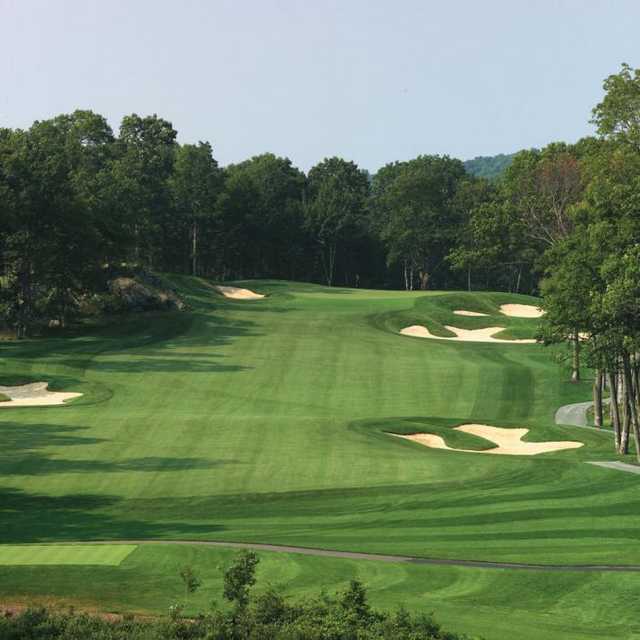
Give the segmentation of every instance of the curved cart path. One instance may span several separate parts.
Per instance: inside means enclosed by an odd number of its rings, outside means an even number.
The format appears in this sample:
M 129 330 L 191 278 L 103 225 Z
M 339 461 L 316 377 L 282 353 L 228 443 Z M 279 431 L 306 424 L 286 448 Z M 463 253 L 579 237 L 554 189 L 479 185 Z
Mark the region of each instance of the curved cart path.
M 575 403 L 562 406 L 556 411 L 554 418 L 555 424 L 562 425 L 576 426 L 595 430 L 604 433 L 614 433 L 610 430 L 588 425 L 587 414 L 588 410 L 593 406 L 593 401 L 585 402 Z M 602 404 L 607 405 L 611 399 L 605 397 Z
M 404 563 L 424 565 L 440 565 L 487 569 L 510 569 L 534 571 L 617 572 L 640 572 L 640 565 L 577 565 L 535 564 L 512 562 L 499 562 L 456 559 L 434 558 L 354 552 L 284 545 L 253 543 L 212 541 L 199 540 L 195 541 L 183 540 L 104 540 L 98 541 L 86 540 L 84 541 L 65 542 L 60 544 L 127 544 L 131 545 L 160 544 L 191 545 L 289 553 L 321 557 L 341 558 L 357 560 L 367 560 L 392 563 Z
M 588 402 L 583 402 L 570 404 L 562 406 L 555 412 L 555 423 L 559 425 L 567 425 L 587 427 L 587 411 L 593 404 L 592 400 Z
M 587 425 L 587 411 L 594 403 L 590 401 L 566 405 L 561 407 L 556 411 L 555 418 L 556 425 L 567 425 L 590 429 L 603 433 L 613 435 L 612 430 Z M 587 461 L 587 464 L 640 475 L 640 466 L 630 464 L 619 461 Z M 603 402 L 609 402 L 608 397 Z

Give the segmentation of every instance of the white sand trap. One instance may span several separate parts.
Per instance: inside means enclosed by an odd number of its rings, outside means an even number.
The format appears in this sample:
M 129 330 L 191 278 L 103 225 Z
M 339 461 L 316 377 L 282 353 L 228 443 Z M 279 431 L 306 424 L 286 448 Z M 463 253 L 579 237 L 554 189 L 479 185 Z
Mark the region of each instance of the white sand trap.
M 82 393 L 48 391 L 48 382 L 38 382 L 17 386 L 0 386 L 0 393 L 10 398 L 9 401 L 0 402 L 0 408 L 20 407 L 29 406 L 47 406 L 64 404 L 65 401 L 82 396 Z
M 504 304 L 499 307 L 502 314 L 512 317 L 529 318 L 537 318 L 542 316 L 545 312 L 540 308 L 532 305 L 518 304 Z
M 225 297 L 238 300 L 255 300 L 262 299 L 266 296 L 247 289 L 230 286 L 215 285 L 214 288 Z
M 428 329 L 421 325 L 412 325 L 401 330 L 400 334 L 415 337 L 443 340 L 450 340 L 468 342 L 486 342 L 512 344 L 532 344 L 536 342 L 534 339 L 516 339 L 512 340 L 493 338 L 494 334 L 504 330 L 504 327 L 491 327 L 480 329 L 468 330 L 445 325 L 445 328 L 455 334 L 455 336 L 447 337 L 436 336 L 430 333 Z
M 479 424 L 465 424 L 454 429 L 480 437 L 495 443 L 497 447 L 484 450 L 468 450 L 449 447 L 442 437 L 433 434 L 423 433 L 408 435 L 392 434 L 398 437 L 418 443 L 428 447 L 453 451 L 483 454 L 508 455 L 537 455 L 543 453 L 579 448 L 584 446 L 582 442 L 572 441 L 526 442 L 521 439 L 530 431 L 526 428 L 502 428 Z
M 488 314 L 477 312 L 465 310 L 455 310 L 452 312 L 456 315 L 470 317 L 486 317 Z

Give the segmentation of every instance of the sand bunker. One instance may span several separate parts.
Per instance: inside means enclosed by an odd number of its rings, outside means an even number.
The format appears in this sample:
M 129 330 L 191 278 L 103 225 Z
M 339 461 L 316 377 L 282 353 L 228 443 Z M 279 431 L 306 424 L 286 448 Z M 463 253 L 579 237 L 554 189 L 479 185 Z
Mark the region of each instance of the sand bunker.
M 583 446 L 582 442 L 570 441 L 526 442 L 521 440 L 530 430 L 526 428 L 502 428 L 479 424 L 467 424 L 455 427 L 456 430 L 478 436 L 495 443 L 497 447 L 484 450 L 472 450 L 452 448 L 447 445 L 443 438 L 434 434 L 420 433 L 409 435 L 391 434 L 398 437 L 418 443 L 428 447 L 453 451 L 483 454 L 508 455 L 537 455 L 543 453 L 579 448 Z
M 481 329 L 469 330 L 448 326 L 444 327 L 456 335 L 455 336 L 447 337 L 436 336 L 430 333 L 426 327 L 419 325 L 414 325 L 404 328 L 399 332 L 403 335 L 424 338 L 473 342 L 486 342 L 512 344 L 531 344 L 537 342 L 533 339 L 519 339 L 511 340 L 494 338 L 493 335 L 505 329 L 504 327 L 490 327 Z
M 454 310 L 453 312 L 455 315 L 471 317 L 486 317 L 488 314 L 477 312 L 470 311 L 466 310 Z
M 65 401 L 82 396 L 82 393 L 48 391 L 48 382 L 38 382 L 17 386 L 0 386 L 0 393 L 10 398 L 9 401 L 0 402 L 0 408 L 32 406 L 47 406 L 64 404 Z
M 532 305 L 518 304 L 504 304 L 499 307 L 502 314 L 512 317 L 529 318 L 537 318 L 542 316 L 545 312 L 540 308 Z
M 255 300 L 264 298 L 266 296 L 247 289 L 230 286 L 215 285 L 214 288 L 225 297 L 238 300 Z

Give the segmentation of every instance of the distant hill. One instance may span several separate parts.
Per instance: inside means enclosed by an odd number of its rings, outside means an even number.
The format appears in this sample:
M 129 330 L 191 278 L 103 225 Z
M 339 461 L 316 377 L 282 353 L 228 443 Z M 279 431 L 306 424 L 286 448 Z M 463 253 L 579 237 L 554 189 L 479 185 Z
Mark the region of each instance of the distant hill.
M 503 172 L 511 163 L 516 153 L 511 154 L 500 154 L 493 156 L 479 156 L 464 162 L 464 165 L 467 172 L 475 176 L 490 179 L 494 179 L 500 176 Z

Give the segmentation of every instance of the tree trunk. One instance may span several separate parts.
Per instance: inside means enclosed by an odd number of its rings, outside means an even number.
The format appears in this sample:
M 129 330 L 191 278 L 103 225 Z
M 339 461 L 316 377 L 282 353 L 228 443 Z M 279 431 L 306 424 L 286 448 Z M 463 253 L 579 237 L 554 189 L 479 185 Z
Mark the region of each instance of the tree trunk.
M 405 259 L 403 262 L 403 272 L 405 287 L 405 291 L 409 291 L 409 284 L 408 275 L 407 262 Z
M 420 269 L 422 270 L 419 270 L 420 290 L 426 290 L 429 278 L 429 273 L 424 270 Z
M 624 454 L 628 453 L 629 440 L 631 416 L 628 401 L 624 379 L 624 376 L 619 372 L 617 376 L 618 384 L 618 401 L 622 409 L 621 415 L 622 425 L 620 449 L 620 453 Z
M 593 385 L 594 416 L 594 423 L 596 427 L 601 428 L 603 423 L 603 405 L 602 403 L 603 377 L 601 369 L 596 369 Z
M 197 238 L 198 230 L 197 221 L 194 219 L 192 226 L 192 275 L 197 275 Z
M 573 349 L 571 383 L 578 383 L 580 380 L 580 345 L 579 334 L 577 329 L 572 337 Z
M 610 400 L 611 417 L 614 430 L 614 438 L 616 451 L 620 454 L 621 448 L 621 441 L 620 418 L 618 399 L 618 388 L 615 374 L 609 372 Z
M 19 290 L 19 302 L 16 326 L 16 339 L 22 339 L 27 337 L 29 327 L 31 322 L 33 305 L 32 286 L 32 266 L 30 260 L 26 259 L 21 261 L 21 267 L 18 274 Z
M 472 268 L 468 267 L 467 272 L 467 284 L 468 290 L 470 293 L 472 289 L 471 282 L 471 269 Z
M 631 415 L 627 396 L 623 385 L 621 394 L 622 412 L 622 429 L 621 434 L 620 449 L 619 453 L 624 455 L 628 454 L 630 429 L 631 429 Z
M 633 380 L 629 354 L 625 353 L 622 357 L 623 365 L 623 372 L 625 384 L 625 389 L 629 412 L 633 429 L 636 448 L 636 456 L 639 463 L 640 461 L 640 423 L 638 413 L 638 408 L 636 400 L 636 395 Z
M 516 293 L 519 293 L 520 285 L 521 282 L 522 266 L 519 266 L 518 268 L 518 272 L 516 284 Z
M 327 283 L 329 287 L 333 285 L 335 265 L 336 249 L 337 251 L 335 244 L 331 244 L 329 247 L 328 263 L 327 278 Z
M 328 286 L 332 286 L 334 277 L 335 259 L 337 248 L 335 244 L 329 244 L 327 253 L 325 254 L 324 248 L 321 249 L 320 254 L 323 271 L 324 271 L 325 281 Z

